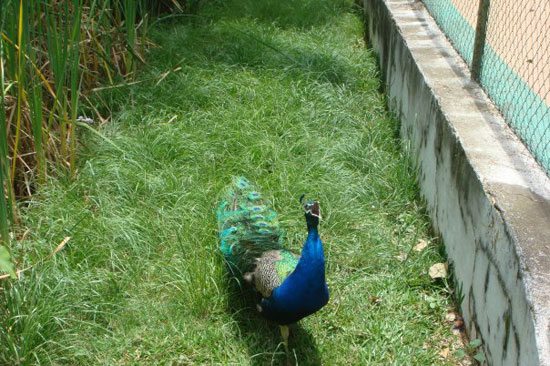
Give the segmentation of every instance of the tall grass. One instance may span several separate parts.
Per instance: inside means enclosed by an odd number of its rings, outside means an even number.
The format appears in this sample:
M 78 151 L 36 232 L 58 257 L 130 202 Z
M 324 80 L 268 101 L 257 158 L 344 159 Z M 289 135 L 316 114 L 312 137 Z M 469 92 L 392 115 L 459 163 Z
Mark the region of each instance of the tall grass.
M 77 164 L 76 159 L 78 147 L 78 118 L 81 113 L 102 121 L 109 119 L 99 109 L 89 102 L 90 92 L 99 86 L 120 83 L 135 74 L 137 61 L 143 62 L 142 51 L 148 18 L 162 11 L 186 11 L 185 5 L 176 0 L 153 1 L 147 0 L 38 0 L 34 1 L 16 0 L 1 0 L 0 5 L 0 69 L 1 73 L 0 98 L 0 184 L 4 188 L 0 198 L 0 237 L 5 246 L 9 241 L 9 233 L 17 222 L 16 199 L 31 196 L 36 189 L 36 185 L 45 182 L 53 171 L 75 175 Z

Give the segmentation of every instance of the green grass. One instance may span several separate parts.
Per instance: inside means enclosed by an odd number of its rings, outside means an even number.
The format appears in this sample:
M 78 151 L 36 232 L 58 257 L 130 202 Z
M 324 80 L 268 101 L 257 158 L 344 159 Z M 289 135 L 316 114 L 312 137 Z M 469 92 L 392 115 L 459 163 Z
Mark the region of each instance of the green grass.
M 233 175 L 242 174 L 257 183 L 272 201 L 288 234 L 288 247 L 298 251 L 306 233 L 298 197 L 303 193 L 320 198 L 324 219 L 320 227 L 325 246 L 331 301 L 321 312 L 304 320 L 292 330 L 290 342 L 300 365 L 326 364 L 415 365 L 446 364 L 437 354 L 452 335 L 443 316 L 452 304 L 446 285 L 432 281 L 426 272 L 431 265 L 444 260 L 436 240 L 430 237 L 430 230 L 407 157 L 396 138 L 397 122 L 385 110 L 384 96 L 378 93 L 379 81 L 374 56 L 362 45 L 362 25 L 349 0 L 304 1 L 293 10 L 293 1 L 240 1 L 208 2 L 198 17 L 169 19 L 159 24 L 151 36 L 158 45 L 147 57 L 150 62 L 140 79 L 152 80 L 124 88 L 104 90 L 97 98 L 118 111 L 112 123 L 101 129 L 124 153 L 90 132 L 84 135 L 76 181 L 59 176 L 24 205 L 24 220 L 30 232 L 13 250 L 20 267 L 50 253 L 65 236 L 72 236 L 64 250 L 26 274 L 21 281 L 4 282 L 0 295 L 0 344 L 0 363 L 17 364 L 227 364 L 281 364 L 285 359 L 277 327 L 262 320 L 254 311 L 254 305 L 228 277 L 218 248 L 214 210 L 218 194 Z M 430 240 L 431 245 L 420 253 L 411 250 L 420 238 Z M 402 251 L 410 254 L 404 262 L 396 258 Z

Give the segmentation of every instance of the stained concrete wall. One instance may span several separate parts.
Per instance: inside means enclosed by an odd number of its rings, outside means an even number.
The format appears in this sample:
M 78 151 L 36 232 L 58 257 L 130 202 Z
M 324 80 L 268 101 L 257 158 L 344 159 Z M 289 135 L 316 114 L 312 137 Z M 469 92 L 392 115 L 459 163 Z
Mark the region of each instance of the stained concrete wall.
M 419 0 L 364 0 L 367 39 L 379 58 L 382 75 L 391 108 L 400 118 L 402 139 L 410 147 L 418 172 L 419 183 L 435 228 L 441 235 L 464 298 L 460 305 L 471 337 L 481 338 L 488 363 L 492 365 L 550 365 L 550 181 L 523 145 L 509 128 L 479 86 L 471 81 L 468 69 L 439 29 Z

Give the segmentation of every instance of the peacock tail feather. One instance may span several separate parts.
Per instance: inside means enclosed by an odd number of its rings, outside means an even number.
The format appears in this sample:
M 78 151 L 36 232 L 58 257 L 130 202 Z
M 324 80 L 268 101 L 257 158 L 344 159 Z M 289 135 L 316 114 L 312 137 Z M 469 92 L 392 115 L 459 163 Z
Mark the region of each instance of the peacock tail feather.
M 220 249 L 229 264 L 231 269 L 241 276 L 248 272 L 253 271 L 262 255 L 269 251 L 277 251 L 282 249 L 283 234 L 278 221 L 276 212 L 271 208 L 269 203 L 245 177 L 235 177 L 231 185 L 223 192 L 217 211 L 217 215 L 220 243 Z

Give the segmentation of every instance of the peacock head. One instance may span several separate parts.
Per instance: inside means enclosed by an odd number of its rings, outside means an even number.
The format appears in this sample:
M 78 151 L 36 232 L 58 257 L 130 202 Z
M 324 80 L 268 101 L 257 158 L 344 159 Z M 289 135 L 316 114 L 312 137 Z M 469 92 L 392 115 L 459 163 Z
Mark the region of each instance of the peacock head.
M 305 214 L 306 221 L 308 225 L 308 227 L 311 226 L 317 227 L 321 218 L 320 207 L 319 202 L 314 200 L 310 200 L 304 201 L 305 193 L 300 197 L 300 201 L 303 206 Z

